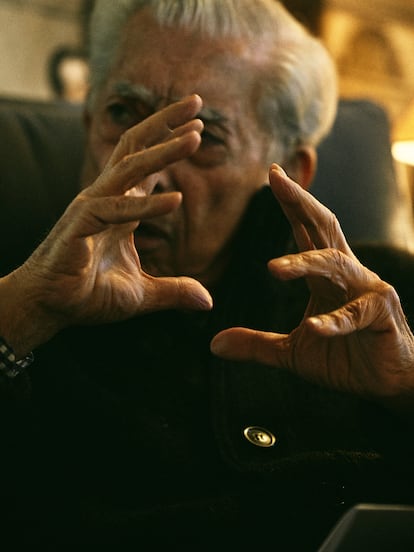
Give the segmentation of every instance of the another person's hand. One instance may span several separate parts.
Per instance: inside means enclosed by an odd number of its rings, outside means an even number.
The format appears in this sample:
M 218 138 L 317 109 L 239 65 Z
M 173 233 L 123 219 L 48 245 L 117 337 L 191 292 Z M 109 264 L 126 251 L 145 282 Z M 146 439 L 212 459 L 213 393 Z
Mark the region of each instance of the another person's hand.
M 195 95 L 167 107 L 126 132 L 115 149 L 103 172 L 93 184 L 81 192 L 69 206 L 46 239 L 20 268 L 0 282 L 0 301 L 3 319 L 9 320 L 6 328 L 0 327 L 0 333 L 22 354 L 48 338 L 61 328 L 71 324 L 103 322 L 124 319 L 140 313 L 170 308 L 207 309 L 211 307 L 211 295 L 196 281 L 189 278 L 155 278 L 143 272 L 134 243 L 133 233 L 141 220 L 164 214 L 178 207 L 181 201 L 181 194 L 177 192 L 150 195 L 156 180 L 156 172 L 196 151 L 201 141 L 202 122 L 195 118 L 201 107 L 201 99 Z M 32 323 L 27 322 L 29 317 L 35 318 Z
M 414 338 L 408 326 L 396 291 L 359 262 L 347 244 L 336 217 L 310 194 L 295 183 L 277 166 L 273 165 L 270 170 L 270 185 L 292 226 L 299 252 L 269 261 L 269 270 L 275 277 L 288 280 L 303 277 L 307 279 L 311 295 L 307 310 L 301 324 L 288 335 L 264 332 L 243 328 L 231 328 L 219 333 L 213 340 L 211 346 L 214 353 L 225 358 L 243 361 L 255 361 L 276 367 L 289 369 L 307 380 L 332 388 L 353 393 L 366 398 L 374 399 L 394 408 L 414 407 Z

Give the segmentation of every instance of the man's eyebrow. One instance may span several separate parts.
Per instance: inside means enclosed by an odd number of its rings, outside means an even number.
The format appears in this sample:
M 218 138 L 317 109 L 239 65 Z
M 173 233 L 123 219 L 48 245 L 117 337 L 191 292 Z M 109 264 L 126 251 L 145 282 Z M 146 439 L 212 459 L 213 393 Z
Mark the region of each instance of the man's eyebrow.
M 130 99 L 134 99 L 142 101 L 155 109 L 156 105 L 160 100 L 159 96 L 156 95 L 152 92 L 146 87 L 142 85 L 136 84 L 132 84 L 126 81 L 121 81 L 114 84 L 113 89 L 114 93 L 122 97 Z
M 178 101 L 180 97 L 165 98 L 156 94 L 143 85 L 137 84 L 133 84 L 127 81 L 122 81 L 114 84 L 113 89 L 114 93 L 122 97 L 142 101 L 155 110 L 160 102 L 164 100 L 168 100 L 168 102 Z M 213 108 L 203 107 L 197 116 L 204 122 L 209 123 L 215 123 L 226 122 L 227 118 L 221 113 Z

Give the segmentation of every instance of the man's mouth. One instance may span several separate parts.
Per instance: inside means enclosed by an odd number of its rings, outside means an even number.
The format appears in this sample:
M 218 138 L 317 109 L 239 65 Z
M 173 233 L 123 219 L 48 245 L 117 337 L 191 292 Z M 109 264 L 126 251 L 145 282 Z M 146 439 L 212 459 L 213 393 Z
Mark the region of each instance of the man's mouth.
M 141 251 L 148 251 L 153 250 L 157 248 L 161 245 L 168 241 L 168 234 L 163 230 L 157 226 L 153 224 L 145 222 L 141 222 L 134 234 L 134 238 L 138 253 Z

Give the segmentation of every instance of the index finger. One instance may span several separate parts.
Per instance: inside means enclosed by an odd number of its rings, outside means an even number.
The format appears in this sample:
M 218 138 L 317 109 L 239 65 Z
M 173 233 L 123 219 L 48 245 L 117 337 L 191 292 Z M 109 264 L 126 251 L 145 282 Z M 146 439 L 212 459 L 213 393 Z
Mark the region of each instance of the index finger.
M 200 134 L 193 130 L 173 139 L 153 146 L 133 154 L 124 156 L 116 165 L 105 170 L 97 180 L 90 186 L 83 191 L 84 195 L 97 196 L 122 195 L 132 188 L 137 186 L 141 183 L 144 185 L 140 188 L 145 195 L 147 192 L 145 188 L 147 183 L 145 179 L 169 165 L 191 155 L 196 151 L 200 144 L 201 140 Z
M 271 187 L 291 225 L 300 250 L 335 248 L 350 256 L 355 257 L 347 242 L 339 223 L 334 213 L 322 204 L 310 193 L 305 190 L 298 184 L 288 177 L 284 171 L 274 163 L 270 168 L 269 178 Z
M 127 155 L 133 154 L 137 151 L 148 148 L 167 139 L 175 138 L 181 134 L 180 128 L 187 123 L 195 118 L 200 111 L 202 106 L 202 100 L 196 93 L 181 100 L 169 105 L 145 119 L 141 122 L 127 130 L 122 136 L 110 158 L 107 165 L 111 167 Z M 202 129 L 202 124 L 200 120 L 195 127 Z

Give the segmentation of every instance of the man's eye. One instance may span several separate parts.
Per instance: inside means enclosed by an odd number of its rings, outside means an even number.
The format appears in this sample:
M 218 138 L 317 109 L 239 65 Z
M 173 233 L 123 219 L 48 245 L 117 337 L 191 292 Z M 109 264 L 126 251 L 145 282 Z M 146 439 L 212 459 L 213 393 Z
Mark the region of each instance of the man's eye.
M 216 134 L 209 131 L 204 130 L 201 135 L 202 139 L 200 147 L 191 157 L 193 163 L 199 166 L 208 167 L 219 165 L 225 162 L 229 155 L 229 151 L 227 142 Z
M 124 128 L 128 128 L 134 125 L 137 120 L 137 116 L 134 110 L 130 107 L 122 103 L 114 103 L 107 106 L 107 111 L 109 115 L 111 122 Z
M 145 105 L 141 105 L 139 102 L 113 98 L 108 100 L 102 111 L 102 116 L 100 120 L 100 132 L 103 139 L 114 144 L 117 143 L 120 137 L 125 131 L 134 126 L 153 113 L 153 111 Z
M 204 130 L 201 135 L 202 139 L 202 145 L 205 146 L 224 145 L 224 141 L 216 135 L 208 131 Z

